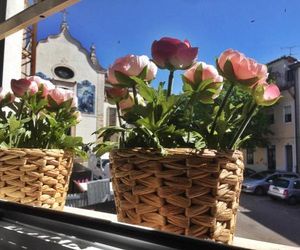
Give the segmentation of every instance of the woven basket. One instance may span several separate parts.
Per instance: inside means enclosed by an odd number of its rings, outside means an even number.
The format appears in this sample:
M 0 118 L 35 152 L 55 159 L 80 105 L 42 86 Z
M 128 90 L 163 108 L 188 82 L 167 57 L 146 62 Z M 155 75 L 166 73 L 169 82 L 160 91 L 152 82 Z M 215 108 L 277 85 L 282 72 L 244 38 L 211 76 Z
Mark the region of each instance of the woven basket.
M 14 148 L 12 149 L 0 149 L 0 199 L 16 202 L 24 204 L 59 210 L 62 210 L 64 206 L 68 188 L 69 180 L 73 164 L 73 156 L 71 153 L 56 149 L 28 149 Z
M 235 227 L 244 166 L 242 153 L 238 151 L 233 151 L 226 153 L 213 150 L 204 150 L 200 152 L 196 152 L 190 149 L 169 149 L 167 157 L 162 157 L 155 151 L 140 149 L 124 149 L 111 151 L 110 155 L 112 178 L 118 220 L 122 222 L 140 225 L 178 234 L 192 236 L 204 239 L 211 239 L 218 242 L 232 243 Z

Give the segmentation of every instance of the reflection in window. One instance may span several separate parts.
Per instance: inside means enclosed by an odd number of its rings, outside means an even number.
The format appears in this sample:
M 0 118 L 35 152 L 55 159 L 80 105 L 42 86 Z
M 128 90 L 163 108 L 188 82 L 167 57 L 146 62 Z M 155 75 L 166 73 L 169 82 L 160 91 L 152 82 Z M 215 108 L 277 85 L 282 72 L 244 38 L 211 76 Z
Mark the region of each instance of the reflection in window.
M 95 86 L 90 82 L 86 80 L 79 83 L 77 85 L 77 90 L 78 104 L 78 108 L 80 112 L 88 114 L 94 114 L 95 112 Z

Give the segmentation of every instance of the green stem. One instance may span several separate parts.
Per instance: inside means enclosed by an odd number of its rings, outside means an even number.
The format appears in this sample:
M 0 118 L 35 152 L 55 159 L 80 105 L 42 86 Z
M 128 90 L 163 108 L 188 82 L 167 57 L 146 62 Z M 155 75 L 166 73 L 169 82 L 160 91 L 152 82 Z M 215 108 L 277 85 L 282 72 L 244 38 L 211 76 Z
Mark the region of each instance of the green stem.
M 189 116 L 190 114 L 189 119 L 189 128 L 191 126 L 193 118 L 193 105 L 191 105 L 190 113 Z M 190 143 L 190 135 L 191 133 L 189 129 L 188 134 L 187 142 Z M 191 101 L 191 99 L 188 103 L 187 108 L 188 108 Z
M 210 135 L 214 135 L 213 134 L 216 128 L 217 121 L 222 112 L 229 97 L 233 89 L 234 85 L 235 84 L 231 83 L 229 88 L 224 98 L 216 115 L 214 119 L 210 133 Z
M 229 144 L 229 149 L 232 149 L 237 141 L 243 133 L 247 126 L 251 120 L 254 114 L 256 109 L 259 106 L 255 103 L 254 103 L 240 127 L 238 130 L 235 134 L 232 140 L 230 146 Z
M 22 116 L 23 108 L 24 108 L 25 100 L 21 100 L 21 103 L 20 108 L 17 114 L 17 119 L 20 120 L 21 120 Z
M 122 123 L 120 109 L 119 102 L 116 103 L 117 113 L 118 119 L 120 127 L 123 127 L 123 124 Z
M 117 114 L 120 127 L 124 128 L 124 124 L 122 123 L 120 109 L 119 102 L 116 103 L 117 110 Z M 125 134 L 123 130 L 121 133 L 121 139 L 120 146 L 121 148 L 124 147 L 125 138 Z
M 172 88 L 174 76 L 174 71 L 170 71 L 169 78 L 168 77 L 168 82 L 167 97 L 168 97 L 170 96 L 172 92 Z
M 132 87 L 133 92 L 134 100 L 135 105 L 138 105 L 137 94 L 136 86 L 134 84 Z

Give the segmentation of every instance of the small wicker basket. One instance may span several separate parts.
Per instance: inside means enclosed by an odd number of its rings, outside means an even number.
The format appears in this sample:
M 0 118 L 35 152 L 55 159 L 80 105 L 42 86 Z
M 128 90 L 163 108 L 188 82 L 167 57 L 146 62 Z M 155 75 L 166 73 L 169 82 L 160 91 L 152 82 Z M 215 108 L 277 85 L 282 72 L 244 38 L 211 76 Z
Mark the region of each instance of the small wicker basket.
M 164 157 L 160 156 L 156 150 L 136 149 L 113 150 L 110 155 L 112 178 L 117 214 L 119 221 L 153 228 L 168 232 L 208 239 L 229 244 L 232 242 L 235 229 L 236 219 L 244 167 L 243 162 L 243 156 L 240 151 L 220 152 L 213 150 L 196 151 L 191 149 L 168 149 L 168 155 Z
M 24 204 L 59 210 L 63 210 L 67 193 L 70 176 L 73 164 L 73 155 L 70 153 L 63 150 L 55 149 L 43 149 L 21 148 L 14 148 L 10 149 L 0 149 L 0 199 L 16 202 Z

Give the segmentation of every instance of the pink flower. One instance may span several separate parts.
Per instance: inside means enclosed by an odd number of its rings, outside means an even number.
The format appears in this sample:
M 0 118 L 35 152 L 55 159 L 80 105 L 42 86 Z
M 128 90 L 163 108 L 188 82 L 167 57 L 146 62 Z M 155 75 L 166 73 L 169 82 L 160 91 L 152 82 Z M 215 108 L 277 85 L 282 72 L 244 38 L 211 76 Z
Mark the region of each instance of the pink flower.
M 48 94 L 56 103 L 58 105 L 59 105 L 65 101 L 66 99 L 67 94 L 66 93 L 65 89 L 59 88 L 55 88 L 51 90 L 50 90 Z
M 37 82 L 26 79 L 21 79 L 17 80 L 13 79 L 11 81 L 11 88 L 16 97 L 20 97 L 24 96 L 27 93 L 31 95 L 36 94 L 34 93 L 38 92 L 38 87 Z
M 65 92 L 64 101 L 71 99 L 72 99 L 72 105 L 70 106 L 74 107 L 77 107 L 78 105 L 78 99 L 76 95 L 75 95 L 73 91 L 69 90 L 64 90 Z
M 153 59 L 157 66 L 161 68 L 166 68 L 170 70 L 183 69 L 187 69 L 196 61 L 198 52 L 198 48 L 191 47 L 191 46 L 188 40 L 181 41 L 175 38 L 163 37 L 158 41 L 154 41 L 151 48 L 152 54 Z
M 212 101 L 218 97 L 223 87 L 223 77 L 219 75 L 219 74 L 216 68 L 203 62 L 197 62 L 197 63 L 192 66 L 192 67 L 185 71 L 184 76 L 188 81 L 186 83 L 191 84 L 194 90 L 197 90 L 200 84 L 201 95 L 200 96 L 200 100 L 204 103 L 211 103 Z M 203 86 L 202 88 L 201 85 L 205 80 L 211 80 L 211 83 Z
M 106 87 L 105 89 L 107 97 L 109 102 L 113 104 L 116 102 L 120 102 L 120 101 L 128 96 L 128 89 L 126 88 L 107 87 Z
M 157 71 L 157 67 L 154 63 L 150 61 L 148 57 L 144 55 L 140 56 L 131 55 L 127 55 L 127 56 L 119 58 L 109 67 L 108 74 L 108 80 L 111 84 L 115 84 L 119 83 L 115 75 L 115 71 L 121 72 L 122 73 L 128 76 L 138 76 L 147 65 L 147 74 L 145 80 L 149 81 L 153 79 L 156 75 Z
M 48 95 L 49 91 L 55 88 L 55 85 L 51 82 L 48 80 L 43 79 L 38 76 L 31 76 L 26 78 L 27 79 L 31 81 L 35 81 L 37 84 L 39 89 L 43 88 L 42 96 L 45 97 Z
M 280 91 L 277 85 L 275 84 L 270 84 L 265 83 L 261 84 L 258 84 L 254 91 L 254 97 L 256 101 L 257 104 L 263 106 L 270 106 L 274 104 L 281 98 Z
M 207 64 L 203 62 L 197 62 L 197 63 L 192 66 L 192 67 L 185 71 L 184 75 L 191 83 L 195 83 L 195 76 L 196 70 L 200 65 L 202 69 L 202 70 L 197 72 L 197 74 L 201 74 L 197 77 L 203 81 L 209 79 L 213 80 L 213 82 L 223 82 L 223 77 L 219 75 L 219 74 L 216 68 L 212 65 Z
M 252 87 L 259 82 L 263 82 L 268 78 L 268 73 L 266 65 L 260 64 L 251 58 L 247 58 L 244 54 L 234 50 L 228 49 L 222 53 L 218 59 L 218 66 L 222 72 L 224 76 L 230 79 L 234 78 L 236 81 L 249 86 Z M 230 62 L 233 72 L 229 72 L 231 71 L 225 67 L 226 62 Z
M 9 92 L 3 92 L 1 87 L 0 99 L 0 103 L 1 105 L 5 105 L 11 103 L 13 103 L 15 100 L 15 95 L 13 93 Z

